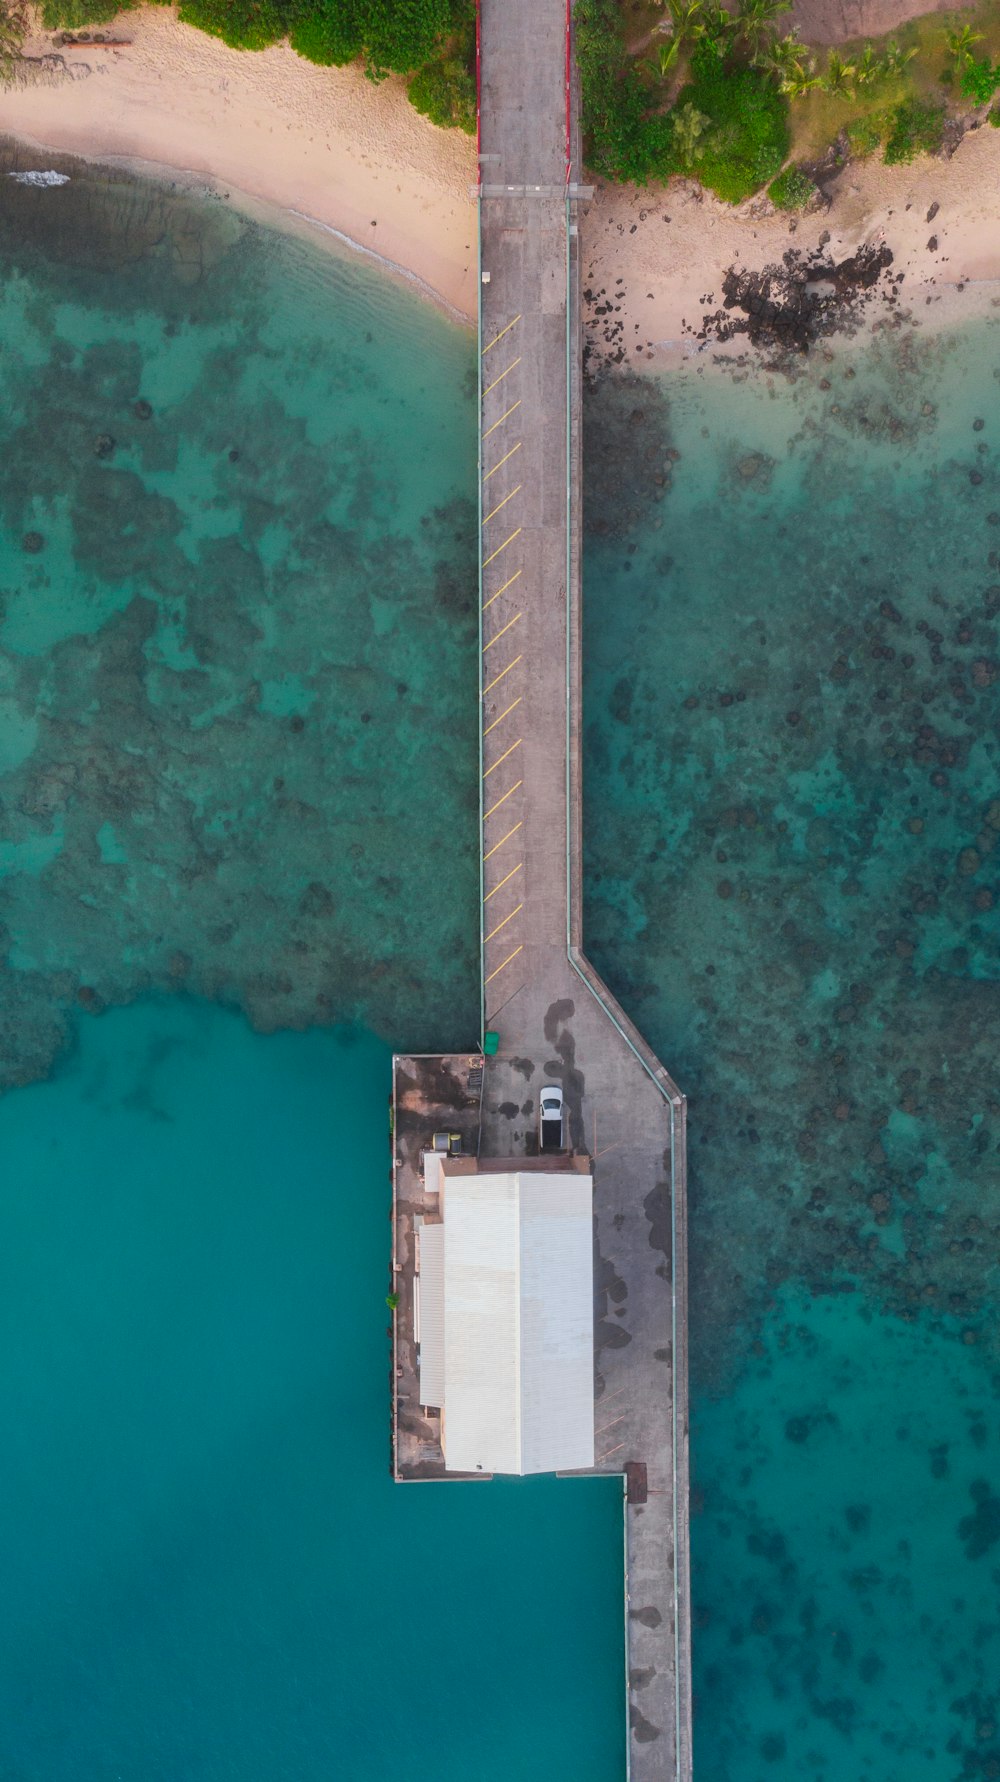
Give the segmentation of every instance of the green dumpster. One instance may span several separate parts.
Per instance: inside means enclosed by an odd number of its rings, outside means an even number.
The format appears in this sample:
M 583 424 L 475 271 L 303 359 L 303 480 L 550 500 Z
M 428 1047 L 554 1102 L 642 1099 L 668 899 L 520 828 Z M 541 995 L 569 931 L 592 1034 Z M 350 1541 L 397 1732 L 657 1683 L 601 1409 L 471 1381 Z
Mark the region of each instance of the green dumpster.
M 499 1044 L 499 1034 L 494 1031 L 487 1031 L 484 1036 L 483 1049 L 485 1057 L 493 1057 L 497 1055 Z

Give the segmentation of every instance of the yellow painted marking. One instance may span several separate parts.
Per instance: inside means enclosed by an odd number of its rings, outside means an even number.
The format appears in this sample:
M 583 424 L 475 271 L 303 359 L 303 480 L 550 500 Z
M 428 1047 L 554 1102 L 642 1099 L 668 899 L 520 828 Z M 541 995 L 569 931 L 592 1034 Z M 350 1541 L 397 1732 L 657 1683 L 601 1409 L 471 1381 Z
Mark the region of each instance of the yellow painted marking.
M 501 964 L 492 972 L 488 976 L 485 980 L 486 985 L 492 982 L 495 977 L 523 951 L 523 943 L 513 950 Z
M 523 785 L 523 779 L 517 782 L 492 806 L 484 814 L 484 821 L 494 814 L 513 793 Z
M 492 732 L 521 702 L 523 696 L 517 696 L 519 697 L 483 731 L 484 738 Z
M 498 641 L 517 623 L 522 615 L 519 611 L 510 621 L 487 642 L 483 649 L 484 656 L 493 646 Z
M 484 561 L 482 566 L 484 569 L 501 554 L 503 550 L 520 535 L 522 528 L 519 527 Z
M 521 404 L 521 399 L 518 399 L 505 413 L 482 434 L 483 441 L 490 436 L 504 421 L 510 417 Z
M 484 945 L 493 939 L 523 908 L 523 903 L 519 903 L 489 934 L 484 937 Z
M 515 667 L 523 658 L 523 652 L 516 657 L 516 658 L 494 677 L 494 679 L 483 688 L 483 698 Z
M 522 442 L 518 441 L 512 449 L 495 465 L 486 474 L 483 479 L 484 484 L 498 470 L 512 458 L 521 447 Z
M 491 393 L 508 374 L 520 364 L 522 356 L 518 356 L 492 383 L 483 390 L 482 394 L 483 400 Z
M 522 739 L 518 738 L 516 742 L 495 762 L 491 766 L 484 771 L 483 780 L 512 755 L 520 745 L 521 747 Z
M 483 609 L 484 613 L 493 603 L 498 598 L 515 582 L 522 572 L 519 568 L 512 577 L 505 583 L 484 603 Z
M 523 820 L 520 820 L 509 832 L 483 856 L 484 862 L 489 860 L 506 842 L 509 839 L 520 830 L 523 825 Z
M 519 862 L 506 876 L 501 882 L 485 895 L 483 902 L 487 901 L 508 883 L 516 874 L 522 870 L 523 862 Z
M 484 517 L 483 524 L 485 525 L 520 491 L 523 485 L 519 484 L 488 514 Z
M 482 351 L 482 357 L 508 333 L 509 333 L 521 318 L 521 311 L 517 316 L 500 331 L 487 345 Z

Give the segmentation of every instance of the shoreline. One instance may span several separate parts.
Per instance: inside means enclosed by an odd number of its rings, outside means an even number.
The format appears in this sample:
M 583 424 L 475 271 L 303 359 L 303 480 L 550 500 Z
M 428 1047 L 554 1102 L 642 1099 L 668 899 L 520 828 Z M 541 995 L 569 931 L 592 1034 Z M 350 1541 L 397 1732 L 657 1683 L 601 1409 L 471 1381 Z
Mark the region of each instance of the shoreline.
M 31 155 L 69 155 L 215 197 L 270 225 L 365 257 L 421 294 L 457 324 L 476 325 L 475 141 L 457 132 L 439 131 L 414 111 L 398 78 L 374 86 L 356 67 L 321 69 L 297 57 L 287 44 L 252 54 L 231 49 L 156 6 L 128 14 L 129 47 L 94 46 L 90 57 L 17 87 L 0 89 L 0 131 L 17 139 Z M 982 127 L 968 130 L 950 159 L 927 158 L 894 168 L 875 161 L 849 162 L 830 186 L 830 206 L 790 218 L 759 197 L 739 207 L 726 206 L 688 180 L 649 190 L 598 183 L 583 222 L 583 286 L 590 294 L 585 323 L 592 367 L 661 368 L 752 351 L 767 360 L 742 332 L 726 342 L 703 338 L 705 319 L 721 307 L 725 272 L 780 266 L 788 252 L 804 259 L 823 250 L 835 262 L 882 243 L 892 252 L 896 313 L 947 323 L 994 303 L 1000 259 L 1000 132 Z M 849 319 L 844 332 L 871 329 L 888 306 L 870 293 L 863 316 Z M 25 46 L 32 55 L 51 53 L 50 39 L 38 35 Z
M 477 313 L 476 211 L 470 194 L 476 178 L 475 140 L 458 132 L 439 131 L 414 110 L 398 77 L 375 85 L 357 68 L 320 68 L 298 57 L 286 43 L 255 53 L 231 49 L 219 40 L 179 22 L 168 9 L 150 5 L 128 14 L 128 46 L 95 45 L 20 85 L 0 88 L 0 130 L 32 151 L 72 156 L 227 196 L 245 211 L 260 206 L 315 234 L 328 231 L 429 293 L 452 315 L 471 321 Z M 49 35 L 29 37 L 24 51 L 35 58 L 54 54 Z
M 170 186 L 191 197 L 210 199 L 227 204 L 261 226 L 315 242 L 317 235 L 331 239 L 351 257 L 357 255 L 376 264 L 380 270 L 417 292 L 458 326 L 475 326 L 475 316 L 455 304 L 415 269 L 356 239 L 338 226 L 295 208 L 279 204 L 234 184 L 222 182 L 214 175 L 134 155 L 84 154 L 18 134 L 12 138 L 38 160 L 49 157 L 82 161 L 88 168 L 107 168 L 138 180 Z M 323 243 L 325 251 L 332 251 L 328 243 Z

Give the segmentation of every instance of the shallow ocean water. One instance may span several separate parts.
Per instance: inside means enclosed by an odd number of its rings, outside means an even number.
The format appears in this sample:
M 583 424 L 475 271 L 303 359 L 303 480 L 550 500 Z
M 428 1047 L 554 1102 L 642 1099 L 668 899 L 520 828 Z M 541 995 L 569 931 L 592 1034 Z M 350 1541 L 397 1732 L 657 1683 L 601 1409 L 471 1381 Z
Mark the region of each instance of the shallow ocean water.
M 4 1272 L 5 1571 L 12 1578 L 1 1753 L 12 1776 L 164 1775 L 272 1775 L 291 1750 L 297 1772 L 388 1775 L 425 1761 L 427 1776 L 621 1775 L 620 1500 L 591 1485 L 393 1493 L 386 1469 L 384 1045 L 464 1045 L 475 1026 L 474 361 L 469 339 L 370 271 L 251 226 L 226 209 L 114 178 L 39 193 L 0 182 L 3 410 L 0 414 L 0 1071 L 0 1156 Z M 815 356 L 798 380 L 705 369 L 601 387 L 587 399 L 587 924 L 589 949 L 690 1096 L 696 1746 L 699 1782 L 949 1782 L 1000 1774 L 997 1341 L 1000 643 L 1000 332 L 986 319 L 945 338 L 903 329 Z M 403 1693 L 388 1671 L 404 1649 Z
M 75 168 L 72 184 L 40 195 L 0 181 L 0 333 L 5 400 L 0 422 L 2 1083 L 0 1102 L 0 1376 L 1 1772 L 28 1782 L 201 1778 L 544 1778 L 560 1770 L 602 1782 L 624 1763 L 622 1503 L 616 1482 L 498 1482 L 498 1489 L 394 1487 L 389 1472 L 389 1047 L 464 1044 L 477 1029 L 475 822 L 473 355 L 467 335 L 364 267 L 266 232 L 218 206 Z
M 691 1099 L 690 1217 L 696 1752 L 704 1782 L 816 1777 L 901 1782 L 1000 1774 L 998 1239 L 1000 1235 L 1000 645 L 1000 324 L 990 314 L 946 336 L 899 328 L 815 354 L 796 378 L 690 367 L 668 377 L 603 387 L 591 401 L 586 616 L 588 946 Z
M 0 420 L 0 730 L 5 764 L 2 915 L 11 936 L 3 1081 L 44 1073 L 77 1005 L 98 1008 L 172 985 L 238 1005 L 260 1029 L 362 1018 L 399 1044 L 463 1044 L 475 1016 L 475 861 L 453 838 L 474 815 L 475 694 L 464 670 L 475 634 L 469 339 L 374 271 L 253 225 L 222 205 L 77 169 L 71 184 L 43 193 L 0 179 L 0 335 L 5 398 Z

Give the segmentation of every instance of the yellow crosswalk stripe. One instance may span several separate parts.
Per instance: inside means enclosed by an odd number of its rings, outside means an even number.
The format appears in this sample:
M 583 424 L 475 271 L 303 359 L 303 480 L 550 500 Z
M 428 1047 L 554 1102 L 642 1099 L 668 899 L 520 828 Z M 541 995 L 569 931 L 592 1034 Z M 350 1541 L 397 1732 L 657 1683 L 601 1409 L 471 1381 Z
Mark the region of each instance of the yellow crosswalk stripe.
M 484 937 L 484 945 L 493 939 L 523 908 L 523 903 L 519 903 L 491 932 Z
M 521 490 L 522 486 L 519 484 L 488 514 L 484 517 L 483 524 L 485 525 Z
M 519 822 L 500 839 L 483 857 L 484 861 L 488 860 L 514 835 L 520 830 L 523 825 L 523 820 L 519 820 Z
M 484 780 L 498 767 L 504 763 L 521 745 L 522 739 L 518 738 L 516 742 L 495 762 L 491 766 L 484 771 L 483 778 Z
M 498 598 L 518 579 L 523 571 L 519 568 L 512 577 L 499 588 L 488 600 L 484 602 L 483 611 L 485 612 L 493 603 Z
M 502 329 L 487 345 L 482 351 L 482 357 L 494 346 L 509 333 L 521 318 L 521 311 L 517 316 Z
M 521 404 L 522 399 L 518 399 L 505 413 L 482 434 L 483 441 L 490 436 L 504 421 L 510 417 Z
M 496 802 L 491 808 L 484 813 L 484 821 L 494 814 L 506 801 L 511 795 L 523 785 L 523 779 L 517 782 L 506 792 Z
M 491 891 L 487 892 L 483 900 L 484 904 L 488 901 L 500 890 L 518 873 L 522 870 L 523 865 L 523 861 L 517 864 Z
M 485 980 L 486 985 L 492 982 L 495 977 L 523 951 L 523 944 L 517 947 Z
M 482 392 L 483 399 L 490 394 L 509 373 L 519 365 L 522 357 L 518 356 L 511 364 L 507 366 L 501 374 L 488 386 Z
M 515 455 L 521 448 L 522 442 L 518 441 L 512 449 L 495 465 L 486 474 L 483 479 L 484 484 L 487 481 Z
M 484 687 L 483 692 L 483 698 L 515 667 L 523 658 L 523 653 L 521 653 L 501 671 L 495 676 L 493 680 Z

